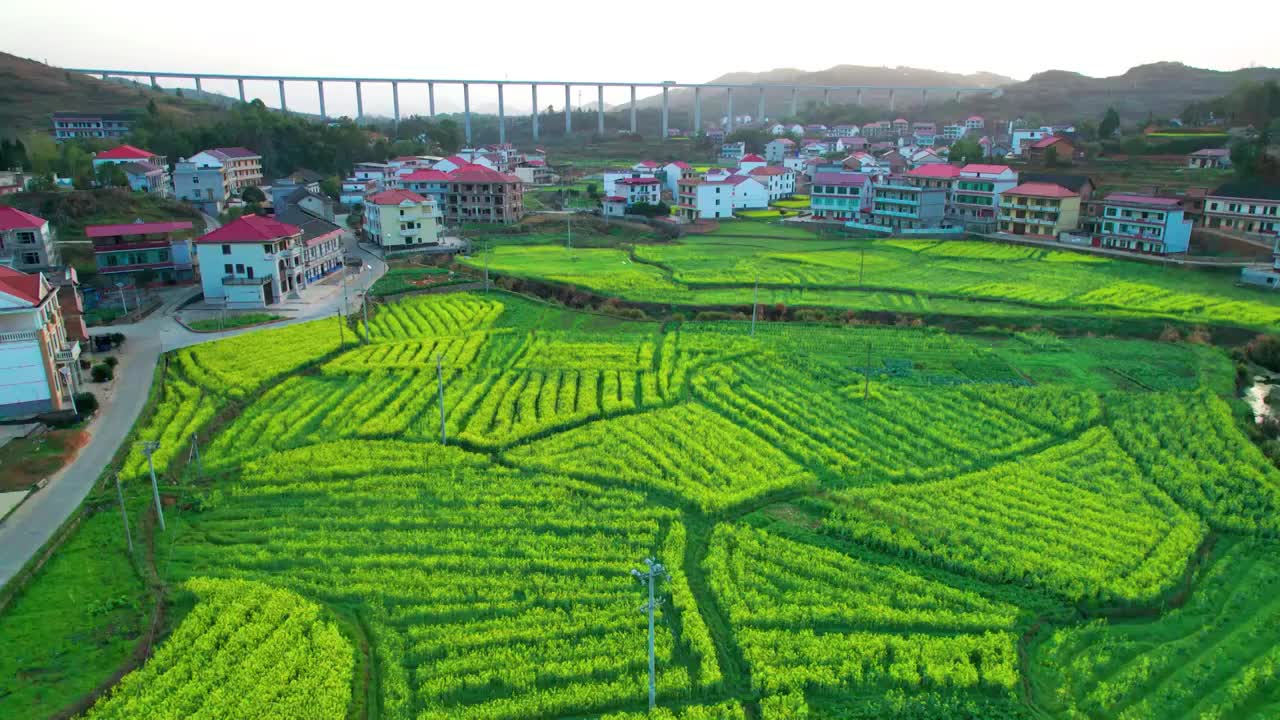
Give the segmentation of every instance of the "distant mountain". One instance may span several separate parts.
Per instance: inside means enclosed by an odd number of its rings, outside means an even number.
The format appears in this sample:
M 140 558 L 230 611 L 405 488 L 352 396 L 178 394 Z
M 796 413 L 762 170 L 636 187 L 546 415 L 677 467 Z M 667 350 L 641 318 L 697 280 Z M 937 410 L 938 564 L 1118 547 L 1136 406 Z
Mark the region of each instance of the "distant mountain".
M 153 98 L 157 105 L 193 119 L 217 115 L 222 110 L 216 105 L 178 97 L 168 92 L 155 90 L 136 83 L 107 81 L 0 52 L 0 136 L 13 137 L 32 131 L 44 131 L 51 128 L 51 114 L 56 111 L 115 112 L 142 111 Z
M 1035 75 L 1027 81 L 1006 86 L 999 97 L 966 98 L 960 105 L 960 111 L 1007 118 L 1034 115 L 1048 122 L 1071 122 L 1086 118 L 1099 120 L 1108 107 L 1115 107 L 1125 121 L 1139 122 L 1151 115 L 1159 117 L 1176 117 L 1192 102 L 1208 100 L 1225 95 L 1242 83 L 1250 81 L 1280 80 L 1280 68 L 1250 68 L 1227 72 L 1196 68 L 1172 61 L 1136 66 L 1118 77 L 1094 78 L 1068 71 L 1052 70 Z
M 784 68 L 759 73 L 743 72 L 730 73 L 714 79 L 709 83 L 794 83 L 798 85 L 847 85 L 955 88 L 995 87 L 1016 83 L 1012 78 L 992 73 L 977 73 L 968 75 L 905 67 L 880 67 L 842 65 L 815 72 Z M 765 92 L 766 116 L 781 117 L 789 113 L 792 92 L 786 89 L 770 89 Z M 727 98 L 724 90 L 705 90 L 701 95 L 704 119 L 710 120 L 727 112 Z M 734 110 L 736 115 L 758 113 L 759 92 L 751 90 L 737 90 L 734 95 Z M 694 92 L 690 89 L 676 89 L 669 92 L 669 100 L 672 110 L 692 111 Z M 903 110 L 921 104 L 924 98 L 919 94 L 898 93 L 894 100 L 895 108 Z M 864 92 L 863 103 L 869 107 L 888 107 L 888 92 Z M 833 105 L 855 103 L 857 98 L 854 91 L 832 91 L 829 99 Z M 808 102 L 823 102 L 822 91 L 800 91 L 797 101 L 802 110 Z M 637 106 L 642 109 L 661 109 L 661 94 L 639 100 Z M 954 95 L 948 94 L 930 96 L 931 105 Z M 613 110 L 624 110 L 630 104 L 614 105 Z

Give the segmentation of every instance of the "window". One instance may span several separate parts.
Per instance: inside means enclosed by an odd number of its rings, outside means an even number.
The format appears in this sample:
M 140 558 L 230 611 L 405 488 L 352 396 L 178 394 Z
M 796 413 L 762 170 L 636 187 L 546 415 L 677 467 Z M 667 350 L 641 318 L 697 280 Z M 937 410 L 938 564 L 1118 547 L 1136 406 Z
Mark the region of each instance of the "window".
M 232 264 L 224 264 L 224 274 L 228 275 L 232 275 L 234 271 Z
M 264 243 L 263 246 L 264 253 L 271 254 L 274 249 L 272 244 L 268 243 Z
M 107 255 L 106 258 L 106 263 L 109 267 L 118 265 L 118 259 L 116 255 Z
M 228 244 L 221 245 L 222 255 L 231 255 L 231 246 Z
M 40 264 L 40 259 L 38 253 L 32 252 L 26 252 L 22 254 L 22 263 L 26 265 L 35 265 Z
M 245 266 L 242 264 L 236 264 L 235 269 L 237 274 L 245 273 Z

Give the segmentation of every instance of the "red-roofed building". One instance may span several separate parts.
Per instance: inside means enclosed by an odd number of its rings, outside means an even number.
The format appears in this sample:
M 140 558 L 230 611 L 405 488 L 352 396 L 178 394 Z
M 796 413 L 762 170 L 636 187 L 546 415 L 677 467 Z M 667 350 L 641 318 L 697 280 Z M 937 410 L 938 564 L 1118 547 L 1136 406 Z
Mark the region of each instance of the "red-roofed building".
M 121 145 L 98 153 L 93 158 L 92 163 L 95 170 L 104 165 L 118 165 L 124 169 L 131 188 L 137 190 L 168 196 L 170 188 L 170 179 L 166 157 L 129 145 Z
M 768 165 L 764 158 L 759 155 L 752 153 L 748 153 L 737 160 L 737 173 L 742 174 L 756 168 Z
M 79 342 L 67 336 L 58 299 L 59 291 L 41 272 L 25 273 L 0 265 L 0 398 L 0 417 L 20 417 L 73 409 L 72 397 L 80 380 L 77 360 L 80 352 Z
M 307 288 L 306 247 L 302 227 L 264 216 L 247 214 L 198 238 L 195 242 L 198 255 L 205 300 L 211 303 L 221 303 L 230 308 L 261 308 L 282 302 L 287 295 L 297 297 Z
M 445 203 L 442 216 L 447 224 L 458 224 L 466 222 L 485 222 L 511 224 L 519 221 L 523 215 L 523 184 L 518 176 L 503 173 L 480 165 L 471 164 L 452 171 L 446 184 Z
M 9 206 L 0 205 L 0 266 L 6 266 L 22 271 L 32 271 L 58 264 L 58 258 L 53 235 L 48 222 L 44 219 Z
M 438 210 L 442 213 L 445 202 L 445 196 L 448 190 L 450 177 L 448 173 L 435 169 L 419 169 L 401 177 L 400 184 L 405 189 L 424 196 L 432 198 L 435 202 Z
M 1018 184 L 1018 174 L 1010 167 L 1003 165 L 969 163 L 960 168 L 960 174 L 955 183 L 952 195 L 953 214 L 972 232 L 994 232 L 997 228 L 1000 193 L 1013 188 Z
M 194 255 L 189 231 L 194 227 L 192 221 L 144 222 L 139 220 L 133 223 L 106 225 L 90 225 L 85 227 L 85 235 L 92 241 L 96 266 L 99 273 L 117 282 L 126 279 L 137 283 L 141 272 L 143 280 L 170 282 L 192 282 L 195 278 Z
M 398 189 L 379 192 L 368 196 L 364 204 L 364 218 L 363 231 L 366 238 L 377 244 L 386 252 L 418 249 L 439 244 L 441 211 L 434 199 L 408 190 Z
M 762 166 L 751 169 L 746 174 L 760 182 L 765 188 L 770 202 L 781 199 L 788 198 L 795 193 L 796 175 L 792 170 L 780 165 Z
M 1075 147 L 1065 138 L 1056 135 L 1043 137 L 1025 148 L 1025 156 L 1029 164 L 1044 166 L 1049 165 L 1052 157 L 1054 164 L 1070 164 L 1075 156 Z
M 615 192 L 614 196 L 620 196 L 624 198 L 626 208 L 641 204 L 656 205 L 661 201 L 662 182 L 656 177 L 632 177 L 620 179 L 614 182 Z
M 810 210 L 814 218 L 828 220 L 851 221 L 862 217 L 870 208 L 872 189 L 872 177 L 862 173 L 843 171 L 822 171 L 815 174 L 810 187 Z
M 985 127 L 985 120 L 982 116 L 974 115 L 967 118 L 964 122 L 964 127 L 968 130 L 983 130 Z
M 1073 230 L 1079 225 L 1081 198 L 1078 193 L 1056 184 L 1043 182 L 1025 182 L 1000 194 L 999 231 L 1005 233 L 1057 239 L 1062 232 Z
M 142 161 L 160 165 L 164 165 L 164 157 L 147 150 L 125 144 L 94 154 L 93 163 L 95 167 L 104 164 Z
M 1133 251 L 1139 253 L 1162 255 L 1187 251 L 1193 222 L 1185 218 L 1181 199 L 1128 193 L 1112 193 L 1102 201 L 1102 214 L 1094 240 L 1094 246 Z
M 255 151 L 242 147 L 218 147 L 202 151 L 185 160 L 201 167 L 213 167 L 220 168 L 230 193 L 238 196 L 247 187 L 259 187 L 263 185 L 262 157 Z

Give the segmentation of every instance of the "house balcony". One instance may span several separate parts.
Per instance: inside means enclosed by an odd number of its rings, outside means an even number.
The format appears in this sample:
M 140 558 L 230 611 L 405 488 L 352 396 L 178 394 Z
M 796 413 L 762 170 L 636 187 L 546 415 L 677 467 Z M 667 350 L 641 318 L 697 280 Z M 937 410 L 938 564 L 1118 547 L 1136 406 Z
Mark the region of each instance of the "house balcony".
M 897 205 L 919 206 L 920 202 L 918 198 L 913 199 L 909 198 L 888 197 L 880 196 L 875 196 L 875 202 L 880 203 L 889 203 Z
M 913 212 L 891 210 L 880 208 L 875 208 L 872 212 L 873 215 L 877 215 L 915 219 L 917 218 L 917 213 Z
M 81 350 L 79 341 L 75 340 L 70 340 L 68 345 L 63 348 L 57 350 L 54 354 L 54 360 L 55 364 L 70 364 L 75 362 L 79 359 Z
M 9 343 L 18 343 L 37 342 L 39 339 L 38 333 L 31 331 L 17 331 L 15 332 L 0 333 L 0 344 Z

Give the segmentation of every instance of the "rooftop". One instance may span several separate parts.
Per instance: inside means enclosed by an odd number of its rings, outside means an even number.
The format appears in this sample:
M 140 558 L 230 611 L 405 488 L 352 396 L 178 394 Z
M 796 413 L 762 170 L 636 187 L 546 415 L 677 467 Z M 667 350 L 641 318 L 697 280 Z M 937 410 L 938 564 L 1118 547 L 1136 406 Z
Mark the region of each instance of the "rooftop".
M 520 183 L 519 178 L 481 165 L 467 164 L 449 173 L 449 179 L 453 181 L 491 183 Z
M 156 155 L 151 152 L 128 144 L 115 147 L 108 150 L 97 153 L 93 158 L 99 160 L 148 160 Z
M 209 149 L 204 152 L 223 160 L 248 159 L 261 157 L 258 153 L 247 148 L 236 146 L 238 147 L 222 147 Z
M 814 175 L 813 184 L 858 186 L 866 184 L 870 180 L 869 176 L 861 173 L 841 172 L 819 172 Z
M 960 177 L 961 169 L 955 166 L 944 163 L 933 163 L 918 167 L 906 173 L 908 177 L 923 178 L 948 179 Z
M 1176 208 L 1180 206 L 1180 199 L 1173 197 L 1162 197 L 1129 193 L 1112 193 L 1105 198 L 1105 202 L 1109 203 L 1167 208 Z
M 37 229 L 43 226 L 46 221 L 39 217 L 25 212 L 12 207 L 0 205 L 0 231 L 19 229 Z
M 85 235 L 90 238 L 141 235 L 173 232 L 192 229 L 194 224 L 190 221 L 148 222 L 137 221 L 133 223 L 85 226 Z
M 418 169 L 402 177 L 400 182 L 438 182 L 450 180 L 450 175 L 440 170 L 432 169 Z
M 1078 197 L 1078 193 L 1056 184 L 1041 182 L 1027 182 L 1005 191 L 1005 194 L 1050 198 L 1061 198 Z
M 25 273 L 0 265 L 0 291 L 18 298 L 34 306 L 39 305 L 44 296 L 42 290 L 41 275 L 37 273 Z
M 746 162 L 765 162 L 765 159 L 759 155 L 752 153 L 748 153 L 740 158 L 739 161 L 740 164 Z
M 399 189 L 385 190 L 368 196 L 365 200 L 366 204 L 381 205 L 397 205 L 407 202 L 416 204 L 418 203 L 427 202 L 427 198 L 417 193 L 411 191 Z
M 1280 200 L 1280 185 L 1272 185 L 1256 182 L 1242 181 L 1224 183 L 1208 194 L 1215 197 L 1229 197 L 1268 200 Z
M 196 239 L 196 244 L 262 243 L 301 234 L 301 229 L 297 226 L 278 221 L 272 218 L 258 215 L 245 215 Z
M 1000 174 L 1012 169 L 1006 165 L 980 164 L 970 163 L 961 168 L 961 173 L 994 174 Z

